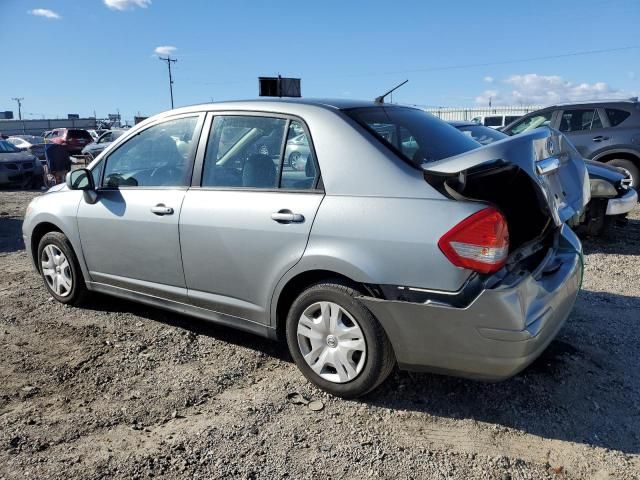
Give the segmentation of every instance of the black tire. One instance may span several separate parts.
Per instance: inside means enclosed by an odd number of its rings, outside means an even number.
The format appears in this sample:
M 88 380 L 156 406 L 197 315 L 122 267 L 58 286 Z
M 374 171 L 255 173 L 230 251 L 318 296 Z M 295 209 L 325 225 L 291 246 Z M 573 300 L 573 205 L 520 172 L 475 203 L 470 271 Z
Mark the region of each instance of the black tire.
M 85 300 L 88 295 L 88 291 L 77 258 L 69 241 L 63 233 L 59 232 L 49 232 L 43 236 L 38 245 L 38 267 L 45 286 L 54 299 L 61 303 L 75 306 L 79 305 Z M 63 253 L 68 262 L 69 273 L 72 280 L 70 290 L 62 295 L 53 290 L 46 279 L 42 263 L 45 258 L 43 253 L 48 245 L 53 245 Z
M 614 159 L 607 162 L 607 164 L 626 169 L 631 174 L 632 180 L 632 185 L 636 190 L 640 189 L 640 169 L 637 164 L 627 159 Z
M 392 347 L 383 328 L 373 315 L 357 298 L 361 293 L 340 281 L 329 281 L 313 285 L 301 293 L 293 303 L 289 311 L 286 322 L 286 337 L 289 350 L 296 364 L 307 379 L 321 389 L 333 395 L 344 398 L 354 398 L 364 395 L 377 387 L 388 377 L 395 365 L 395 359 Z M 335 383 L 323 378 L 312 370 L 305 360 L 298 344 L 298 337 L 297 333 L 298 321 L 305 310 L 310 306 L 319 301 L 326 301 L 335 303 L 348 312 L 356 321 L 364 336 L 366 347 L 366 354 L 363 368 L 355 378 L 345 383 Z

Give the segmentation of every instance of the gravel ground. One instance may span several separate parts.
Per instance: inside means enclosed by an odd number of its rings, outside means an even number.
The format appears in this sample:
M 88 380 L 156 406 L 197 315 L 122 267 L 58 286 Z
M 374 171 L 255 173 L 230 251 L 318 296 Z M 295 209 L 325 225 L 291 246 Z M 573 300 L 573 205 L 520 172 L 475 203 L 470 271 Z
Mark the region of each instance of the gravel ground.
M 640 346 L 638 328 L 640 305 L 640 207 L 635 210 L 627 227 L 615 229 L 607 240 L 585 241 L 586 267 L 583 289 L 567 325 L 539 360 L 515 378 L 494 385 L 434 375 L 397 372 L 378 390 L 358 402 L 331 398 L 307 384 L 292 362 L 284 345 L 144 306 L 100 296 L 83 309 L 62 306 L 48 297 L 23 248 L 20 231 L 21 216 L 34 192 L 0 191 L 0 350 L 0 479 L 34 478 L 350 478 L 381 477 L 403 478 L 572 479 L 640 479 Z M 316 411 L 287 397 L 296 392 L 307 400 L 319 400 L 323 409 Z

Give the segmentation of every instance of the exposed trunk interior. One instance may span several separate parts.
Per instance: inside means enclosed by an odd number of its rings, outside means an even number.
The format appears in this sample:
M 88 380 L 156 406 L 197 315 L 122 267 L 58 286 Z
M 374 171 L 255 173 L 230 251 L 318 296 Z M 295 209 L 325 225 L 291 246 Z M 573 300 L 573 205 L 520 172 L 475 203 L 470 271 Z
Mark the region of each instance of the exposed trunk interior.
M 449 196 L 457 194 L 468 201 L 479 200 L 488 202 L 499 208 L 505 215 L 509 229 L 510 245 L 510 252 L 514 251 L 526 243 L 542 236 L 550 225 L 550 218 L 545 209 L 531 178 L 516 165 L 501 165 L 487 168 L 470 169 L 464 174 L 453 177 L 446 177 L 426 175 L 427 181 Z

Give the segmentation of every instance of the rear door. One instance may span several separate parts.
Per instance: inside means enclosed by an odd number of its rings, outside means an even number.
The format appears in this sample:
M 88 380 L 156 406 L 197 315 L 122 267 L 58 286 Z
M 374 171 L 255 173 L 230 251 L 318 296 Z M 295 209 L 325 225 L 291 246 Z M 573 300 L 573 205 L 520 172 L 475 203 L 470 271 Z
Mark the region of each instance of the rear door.
M 187 299 L 180 250 L 178 223 L 182 203 L 191 179 L 194 154 L 204 115 L 191 114 L 160 121 L 137 133 L 120 145 L 97 165 L 104 170 L 100 173 L 91 171 L 98 183 L 98 200 L 93 205 L 82 199 L 78 209 L 77 218 L 83 253 L 93 281 L 161 297 L 182 301 Z
M 568 137 L 582 156 L 587 159 L 592 158 L 595 152 L 610 144 L 610 137 L 605 127 L 598 108 L 573 108 L 562 110 L 559 114 L 559 120 L 558 129 Z
M 284 274 L 299 261 L 305 249 L 315 215 L 324 195 L 323 190 L 318 188 L 319 172 L 310 136 L 306 139 L 310 148 L 304 159 L 304 168 L 295 168 L 283 160 L 290 157 L 295 144 L 292 140 L 301 133 L 310 134 L 301 120 L 273 114 L 265 115 L 250 113 L 234 114 L 216 114 L 206 139 L 203 134 L 200 151 L 206 151 L 194 175 L 194 184 L 185 196 L 180 221 L 180 237 L 184 270 L 190 303 L 232 317 L 237 317 L 264 324 L 269 322 L 268 312 L 274 287 Z

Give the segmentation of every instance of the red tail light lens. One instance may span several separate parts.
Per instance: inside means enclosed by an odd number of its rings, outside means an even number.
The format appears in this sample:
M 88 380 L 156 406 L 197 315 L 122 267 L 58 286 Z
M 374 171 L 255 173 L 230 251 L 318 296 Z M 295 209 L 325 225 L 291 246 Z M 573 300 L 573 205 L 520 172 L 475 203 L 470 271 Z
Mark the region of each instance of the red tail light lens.
M 486 208 L 468 217 L 451 229 L 439 240 L 438 245 L 450 262 L 457 266 L 470 269 L 482 273 L 491 273 L 500 269 L 506 262 L 508 256 L 509 240 L 507 223 L 502 213 L 494 208 Z

